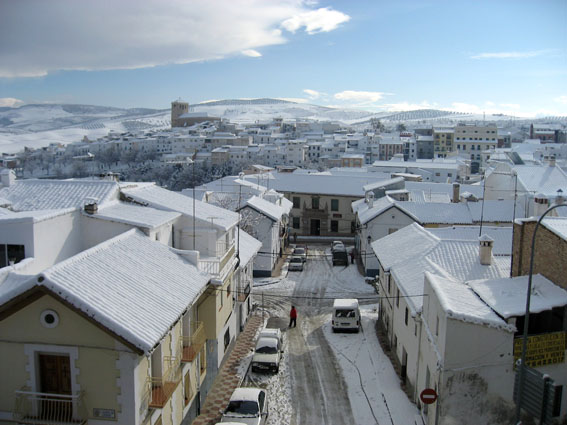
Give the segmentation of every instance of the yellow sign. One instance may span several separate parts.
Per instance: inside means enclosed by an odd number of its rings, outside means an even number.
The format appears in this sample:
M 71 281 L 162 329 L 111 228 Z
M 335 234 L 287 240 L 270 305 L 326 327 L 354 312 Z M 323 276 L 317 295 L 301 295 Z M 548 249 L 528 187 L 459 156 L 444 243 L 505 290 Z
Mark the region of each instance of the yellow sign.
M 531 367 L 534 367 L 564 362 L 566 343 L 566 332 L 556 332 L 552 333 L 530 336 L 528 338 L 526 357 L 526 364 Z M 514 356 L 516 361 L 521 357 L 523 337 L 515 338 L 514 345 Z

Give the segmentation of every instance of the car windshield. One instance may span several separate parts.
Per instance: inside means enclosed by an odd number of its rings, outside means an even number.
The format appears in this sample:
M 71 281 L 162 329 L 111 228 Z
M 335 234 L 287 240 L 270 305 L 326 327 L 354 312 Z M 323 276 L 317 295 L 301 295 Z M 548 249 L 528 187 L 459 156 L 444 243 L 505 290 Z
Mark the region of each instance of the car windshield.
M 294 254 L 303 255 L 305 252 L 304 248 L 295 248 L 294 253 Z
M 225 413 L 233 413 L 245 415 L 258 415 L 258 406 L 257 402 L 245 400 L 234 400 L 230 401 Z
M 355 313 L 354 310 L 350 309 L 337 309 L 335 315 L 337 316 L 335 317 L 348 318 L 353 318 L 355 317 Z
M 297 258 L 293 258 L 289 261 L 293 263 L 298 263 L 302 262 L 301 258 L 295 257 Z
M 275 346 L 270 346 L 264 345 L 266 346 L 260 346 L 256 348 L 256 352 L 262 354 L 276 354 L 277 352 L 277 347 Z

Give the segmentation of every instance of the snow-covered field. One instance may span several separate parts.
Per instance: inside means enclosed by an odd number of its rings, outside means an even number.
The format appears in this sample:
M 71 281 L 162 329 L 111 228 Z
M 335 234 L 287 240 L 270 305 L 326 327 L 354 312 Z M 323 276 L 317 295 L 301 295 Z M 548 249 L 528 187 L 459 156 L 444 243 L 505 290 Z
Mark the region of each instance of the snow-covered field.
M 401 389 L 399 380 L 389 360 L 380 347 L 375 329 L 378 312 L 377 295 L 371 285 L 367 284 L 354 265 L 346 267 L 332 267 L 328 258 L 330 249 L 314 245 L 309 248 L 309 259 L 303 272 L 284 272 L 281 278 L 257 279 L 254 286 L 255 302 L 261 305 L 263 293 L 268 326 L 278 326 L 283 329 L 285 354 L 279 373 L 275 375 L 266 375 L 249 372 L 244 385 L 266 387 L 269 393 L 270 413 L 268 424 L 290 424 L 311 423 L 318 418 L 320 423 L 342 423 L 348 417 L 355 424 L 405 425 L 422 424 L 418 410 Z M 333 333 L 330 324 L 333 298 L 356 298 L 360 299 L 363 331 L 357 334 Z M 287 329 L 287 314 L 292 301 L 299 310 L 298 328 Z M 339 386 L 332 382 L 338 377 L 345 385 L 346 391 L 342 394 Z M 298 399 L 298 395 L 311 399 L 304 402 Z

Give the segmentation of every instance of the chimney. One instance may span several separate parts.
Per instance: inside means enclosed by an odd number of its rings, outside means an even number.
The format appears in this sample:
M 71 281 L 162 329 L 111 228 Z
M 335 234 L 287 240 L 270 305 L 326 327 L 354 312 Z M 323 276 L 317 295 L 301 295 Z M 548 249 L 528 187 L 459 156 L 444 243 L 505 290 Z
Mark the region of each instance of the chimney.
M 565 204 L 565 198 L 563 195 L 563 191 L 564 190 L 560 189 L 557 191 L 557 195 L 555 200 L 555 204 L 557 205 L 561 205 Z
M 485 234 L 479 238 L 479 253 L 480 261 L 481 265 L 491 265 L 492 256 L 493 240 Z
M 548 204 L 548 200 L 546 196 L 540 193 L 539 193 L 535 195 L 534 200 L 534 215 L 538 217 L 542 215 L 547 209 L 549 205 Z
M 368 207 L 369 209 L 373 208 L 374 194 L 374 192 L 370 191 L 367 195 L 367 199 Z
M 551 155 L 550 157 L 549 155 L 549 161 L 548 163 L 550 167 L 555 167 L 556 163 L 556 160 L 555 155 Z
M 454 203 L 458 203 L 459 201 L 460 195 L 460 184 L 458 183 L 453 183 L 453 191 L 452 202 Z
M 84 205 L 84 211 L 89 214 L 95 214 L 98 210 L 98 206 L 96 202 L 92 202 Z
M 0 172 L 0 182 L 2 187 L 10 187 L 15 182 L 16 178 L 15 173 L 13 170 L 9 169 L 5 169 Z

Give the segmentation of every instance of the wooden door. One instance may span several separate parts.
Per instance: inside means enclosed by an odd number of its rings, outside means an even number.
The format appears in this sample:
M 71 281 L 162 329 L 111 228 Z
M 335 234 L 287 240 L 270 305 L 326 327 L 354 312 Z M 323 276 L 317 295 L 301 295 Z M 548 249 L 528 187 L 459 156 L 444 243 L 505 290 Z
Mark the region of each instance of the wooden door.
M 41 404 L 41 417 L 46 419 L 66 421 L 71 419 L 72 415 L 72 403 L 70 399 L 64 398 L 58 399 L 57 395 L 72 395 L 71 384 L 70 361 L 69 356 L 61 355 L 53 355 L 39 354 L 40 376 L 40 392 L 45 393 L 54 394 L 54 396 L 46 396 Z

